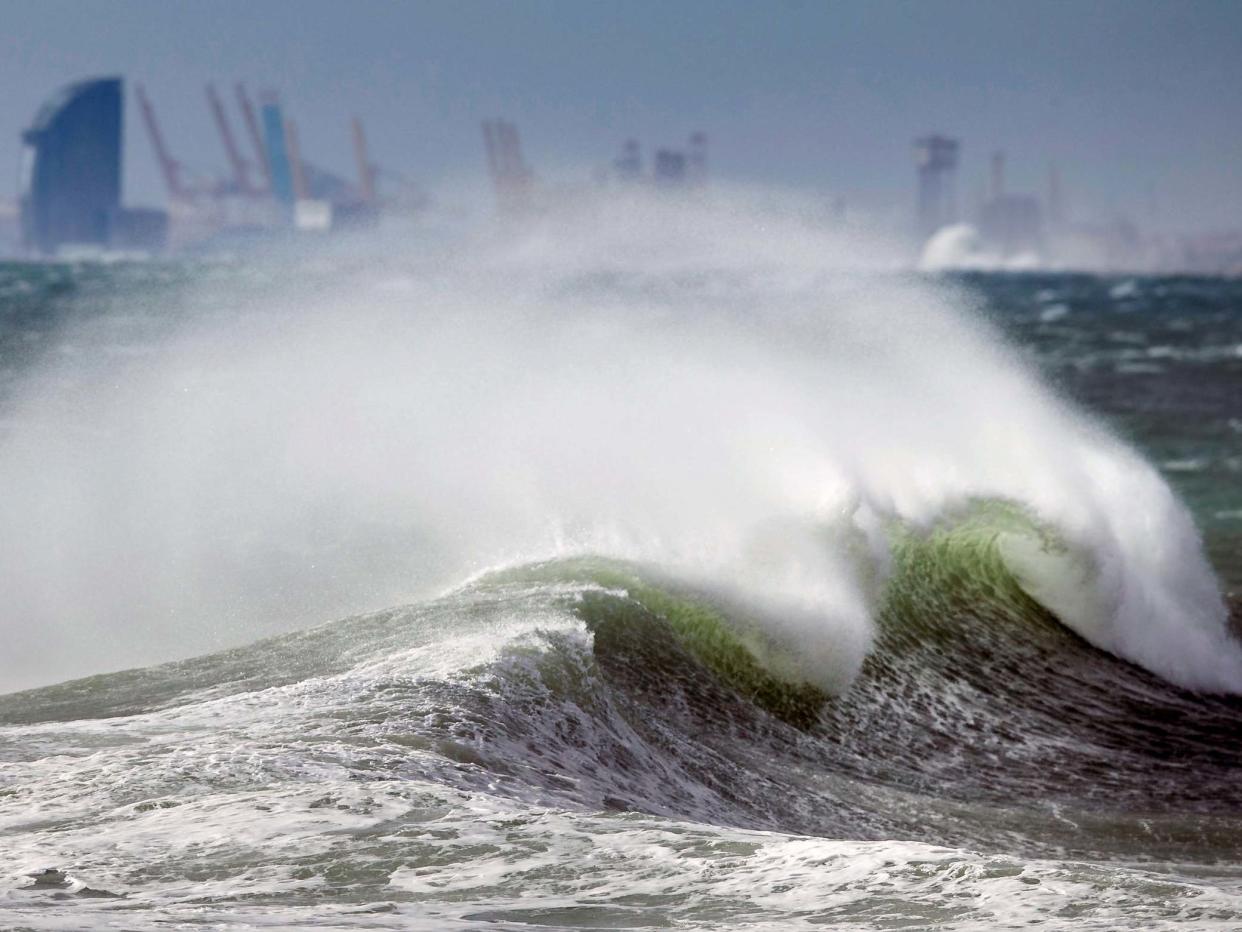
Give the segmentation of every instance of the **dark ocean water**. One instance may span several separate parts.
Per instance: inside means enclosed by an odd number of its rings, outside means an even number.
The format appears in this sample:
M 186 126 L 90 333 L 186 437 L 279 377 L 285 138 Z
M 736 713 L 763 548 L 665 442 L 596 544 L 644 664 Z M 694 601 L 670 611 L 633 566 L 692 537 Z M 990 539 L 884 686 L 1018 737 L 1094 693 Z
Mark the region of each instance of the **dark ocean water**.
M 1036 359 L 1047 380 L 1141 449 L 1192 508 L 1215 567 L 1228 589 L 1242 590 L 1242 520 L 1239 516 L 1239 481 L 1242 476 L 1242 280 L 1207 278 L 1099 278 L 1091 275 L 966 276 L 965 282 L 984 296 L 991 318 Z
M 1237 642 L 1242 568 L 1242 281 L 1002 273 L 933 280 L 880 272 L 843 285 L 771 265 L 735 279 L 710 267 L 620 269 L 574 255 L 551 264 L 506 256 L 483 284 L 445 268 L 349 260 L 0 266 L 0 477 L 5 485 L 1 623 L 12 645 L 0 698 L 0 926 L 7 928 L 315 927 L 336 928 L 1242 928 L 1242 705 Z M 552 547 L 535 547 L 549 501 L 565 511 Z

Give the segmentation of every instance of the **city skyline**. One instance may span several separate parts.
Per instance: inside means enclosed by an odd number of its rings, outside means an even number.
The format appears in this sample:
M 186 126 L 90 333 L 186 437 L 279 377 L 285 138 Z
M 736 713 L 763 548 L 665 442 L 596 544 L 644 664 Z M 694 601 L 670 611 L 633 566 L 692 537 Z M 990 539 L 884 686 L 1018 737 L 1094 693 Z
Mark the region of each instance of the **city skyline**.
M 1077 219 L 1131 218 L 1150 228 L 1183 231 L 1236 228 L 1242 195 L 1228 152 L 1242 151 L 1242 122 L 1233 89 L 1242 83 L 1242 8 L 1221 2 L 1060 4 L 902 3 L 629 5 L 620 9 L 555 2 L 520 4 L 268 4 L 260 17 L 236 2 L 169 8 L 140 0 L 88 6 L 9 0 L 0 48 L 0 76 L 10 90 L 0 114 L 0 168 L 17 182 L 20 133 L 54 89 L 77 78 L 112 73 L 146 85 L 175 154 L 192 172 L 224 175 L 228 165 L 203 92 L 212 80 L 229 99 L 234 81 L 277 89 L 299 123 L 308 158 L 347 175 L 353 172 L 349 117 L 362 117 L 377 161 L 433 190 L 482 184 L 485 171 L 479 122 L 500 115 L 519 125 L 532 167 L 548 180 L 582 178 L 614 158 L 624 138 L 637 137 L 649 151 L 703 129 L 711 139 L 713 172 L 731 180 L 805 188 L 843 199 L 853 208 L 898 222 L 914 213 L 913 138 L 938 131 L 962 141 L 959 201 L 966 214 L 979 199 L 993 150 L 1006 151 L 1010 187 L 1043 197 L 1050 163 L 1060 168 L 1067 210 Z M 126 106 L 125 198 L 131 204 L 161 205 L 167 198 L 133 99 Z

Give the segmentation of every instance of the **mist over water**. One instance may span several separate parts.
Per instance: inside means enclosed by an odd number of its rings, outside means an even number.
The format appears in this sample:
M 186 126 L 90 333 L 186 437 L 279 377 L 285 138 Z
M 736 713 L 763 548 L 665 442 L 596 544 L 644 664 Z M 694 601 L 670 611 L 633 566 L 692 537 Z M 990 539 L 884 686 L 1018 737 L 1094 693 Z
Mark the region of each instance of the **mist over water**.
M 994 274 L 948 279 L 916 274 L 868 231 L 834 226 L 779 193 L 713 189 L 710 198 L 599 197 L 554 204 L 522 222 L 473 223 L 443 213 L 416 227 L 227 259 L 108 265 L 0 266 L 0 622 L 0 926 L 42 929 L 196 924 L 350 928 L 651 928 L 996 927 L 1235 928 L 1242 922 L 1237 850 L 1242 794 L 1242 661 L 1227 626 L 1242 622 L 1237 596 L 1223 601 L 1212 565 L 1229 586 L 1242 583 L 1236 493 L 1242 330 L 1236 283 Z
M 715 191 L 709 200 L 597 199 L 511 229 L 447 223 L 432 234 L 394 233 L 306 254 L 208 266 L 173 286 L 113 296 L 102 310 L 67 320 L 41 358 L 12 379 L 0 439 L 0 576 L 11 630 L 0 678 L 8 690 L 191 654 L 440 593 L 490 568 L 588 552 L 661 566 L 758 606 L 772 638 L 799 651 L 803 679 L 841 693 L 864 664 L 897 528 L 929 530 L 982 501 L 1012 502 L 1046 533 L 1007 532 L 997 544 L 1022 588 L 1090 642 L 1192 689 L 1242 692 L 1242 654 L 1225 631 L 1225 609 L 1190 516 L 1150 465 L 1044 386 L 953 285 L 900 272 L 900 256 L 863 231 L 829 227 L 778 195 Z

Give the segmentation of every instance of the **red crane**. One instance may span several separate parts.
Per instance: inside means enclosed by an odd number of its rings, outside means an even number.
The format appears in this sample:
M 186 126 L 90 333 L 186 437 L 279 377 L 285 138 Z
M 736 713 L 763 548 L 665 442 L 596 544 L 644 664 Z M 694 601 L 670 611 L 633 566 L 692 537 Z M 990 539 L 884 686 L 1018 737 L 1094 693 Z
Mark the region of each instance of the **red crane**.
M 153 108 L 142 85 L 138 83 L 136 91 L 146 127 L 170 196 L 174 200 L 186 201 L 191 199 L 191 195 L 181 179 L 180 165 L 169 153 Z
M 249 177 L 248 166 L 239 151 L 220 99 L 213 85 L 208 83 L 206 90 L 208 101 L 218 130 L 224 145 L 234 178 L 237 191 L 242 194 L 253 195 L 255 191 Z
M 252 103 L 243 84 L 236 84 L 236 94 L 250 140 L 256 154 L 256 160 L 263 174 L 265 181 L 265 190 L 271 191 L 271 171 L 267 156 L 267 152 L 260 133 L 258 123 Z

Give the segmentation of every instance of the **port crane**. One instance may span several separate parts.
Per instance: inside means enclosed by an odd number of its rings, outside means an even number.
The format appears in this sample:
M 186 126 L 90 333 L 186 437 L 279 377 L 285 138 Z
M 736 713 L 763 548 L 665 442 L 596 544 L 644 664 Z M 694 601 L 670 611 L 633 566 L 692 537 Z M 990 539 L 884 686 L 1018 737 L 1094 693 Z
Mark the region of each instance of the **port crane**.
M 242 113 L 248 136 L 256 154 L 256 161 L 263 175 L 265 184 L 264 191 L 271 191 L 272 187 L 271 169 L 266 148 L 262 140 L 258 122 L 253 104 L 243 84 L 238 82 L 235 89 L 238 104 Z
M 251 197 L 260 193 L 252 183 L 249 172 L 249 165 L 242 156 L 237 144 L 220 98 L 213 85 L 209 83 L 206 87 L 206 95 L 232 171 L 237 192 Z
M 138 83 L 136 90 L 145 125 L 170 197 L 175 201 L 188 201 L 192 199 L 192 193 L 185 184 L 181 174 L 181 164 L 172 157 L 168 149 L 156 115 L 143 86 Z

